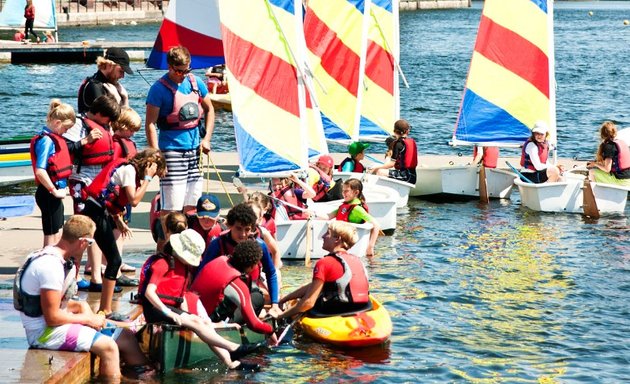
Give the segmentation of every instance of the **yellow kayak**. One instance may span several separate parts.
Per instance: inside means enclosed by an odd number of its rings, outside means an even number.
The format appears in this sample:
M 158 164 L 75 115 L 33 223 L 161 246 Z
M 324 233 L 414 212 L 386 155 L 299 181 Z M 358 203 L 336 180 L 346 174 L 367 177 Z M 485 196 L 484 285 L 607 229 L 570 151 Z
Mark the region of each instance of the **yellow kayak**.
M 388 340 L 392 332 L 392 326 L 391 319 L 387 311 L 374 297 L 370 296 L 370 300 L 372 304 L 372 309 L 364 312 L 360 312 L 347 315 L 342 315 L 318 318 L 305 316 L 300 320 L 300 324 L 305 333 L 314 339 L 323 342 L 339 346 L 348 347 L 361 347 L 382 344 Z

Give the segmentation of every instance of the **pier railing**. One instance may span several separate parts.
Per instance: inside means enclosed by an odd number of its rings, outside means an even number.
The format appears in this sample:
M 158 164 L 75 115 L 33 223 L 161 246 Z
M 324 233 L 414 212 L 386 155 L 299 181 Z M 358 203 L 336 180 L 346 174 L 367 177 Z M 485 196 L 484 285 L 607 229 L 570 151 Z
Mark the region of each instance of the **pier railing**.
M 142 11 L 165 10 L 168 6 L 168 0 L 57 0 L 55 3 L 58 14 L 80 13 L 99 12 L 117 12 Z M 0 12 L 4 6 L 6 0 L 0 0 Z

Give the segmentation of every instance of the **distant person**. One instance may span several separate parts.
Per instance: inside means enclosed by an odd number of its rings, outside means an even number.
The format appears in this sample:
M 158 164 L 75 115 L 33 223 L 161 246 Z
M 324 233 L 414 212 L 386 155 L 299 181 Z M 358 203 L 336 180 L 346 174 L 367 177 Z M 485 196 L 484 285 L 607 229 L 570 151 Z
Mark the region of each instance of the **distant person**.
M 495 146 L 479 146 L 475 145 L 473 149 L 473 165 L 482 164 L 486 168 L 496 168 L 497 166 L 499 155 L 499 148 Z
M 270 184 L 271 188 L 270 195 L 274 199 L 274 206 L 277 207 L 274 211 L 274 220 L 280 220 L 278 209 L 282 205 L 282 210 L 286 212 L 289 220 L 306 220 L 311 216 L 307 210 L 307 199 L 315 196 L 315 192 L 311 186 L 301 180 L 296 175 L 292 174 L 288 177 L 280 178 L 272 178 Z
M 227 83 L 227 79 L 225 75 L 225 65 L 219 65 L 211 67 L 207 70 L 205 74 L 207 81 L 208 91 L 213 94 L 227 94 L 229 91 Z
M 173 210 L 187 212 L 194 209 L 198 200 L 202 193 L 203 182 L 199 168 L 200 152 L 209 153 L 214 125 L 214 111 L 206 85 L 200 78 L 191 73 L 190 65 L 191 59 L 189 50 L 181 45 L 170 49 L 167 54 L 168 72 L 152 85 L 146 98 L 146 118 L 145 127 L 148 146 L 152 148 L 159 148 L 165 156 L 168 170 L 166 177 L 160 179 L 161 201 L 161 218 Z M 201 122 L 205 124 L 205 133 L 200 137 Z M 163 244 L 163 238 L 158 243 L 158 250 Z
M 416 169 L 418 162 L 418 155 L 416 143 L 414 139 L 408 136 L 411 128 L 410 124 L 405 120 L 397 120 L 394 125 L 394 134 L 395 140 L 391 145 L 392 150 L 391 159 L 383 164 L 370 169 L 369 172 L 414 184 L 416 183 Z
M 188 225 L 188 227 L 198 232 L 205 239 L 206 248 L 214 238 L 218 237 L 222 232 L 228 229 L 227 225 L 224 224 L 222 218 L 220 218 L 220 204 L 219 200 L 215 195 L 209 194 L 203 194 L 198 200 L 195 211 L 186 213 Z
M 627 143 L 622 140 L 616 138 L 617 134 L 617 127 L 612 121 L 605 121 L 600 128 L 600 136 L 602 141 L 598 149 L 595 162 L 590 162 L 586 164 L 589 169 L 589 179 L 596 182 L 626 186 L 630 186 L 630 150 Z
M 48 44 L 57 42 L 51 31 L 45 31 L 44 34 L 44 42 Z
M 30 148 L 31 158 L 37 189 L 35 196 L 37 204 L 41 212 L 41 219 L 44 236 L 44 246 L 55 244 L 61 239 L 61 231 L 64 221 L 64 210 L 63 199 L 67 195 L 68 179 L 72 172 L 72 160 L 65 139 L 61 136 L 76 123 L 75 110 L 68 104 L 63 103 L 58 99 L 53 99 L 50 103 L 46 121 L 46 125 L 40 133 L 32 138 Z
M 277 318 L 289 318 L 304 312 L 314 311 L 320 316 L 332 315 L 354 311 L 358 311 L 369 308 L 369 284 L 366 270 L 361 259 L 347 252 L 357 241 L 358 237 L 355 228 L 346 223 L 334 221 L 329 223 L 327 232 L 323 236 L 323 249 L 330 253 L 317 262 L 313 270 L 312 281 L 282 298 L 280 302 L 281 306 L 295 300 L 294 304 L 281 313 Z
M 560 180 L 560 177 L 563 170 L 561 166 L 556 166 L 552 164 L 552 160 L 549 156 L 549 142 L 547 141 L 549 130 L 546 122 L 539 121 L 534 124 L 531 137 L 524 143 L 521 156 L 520 164 L 522 168 L 521 172 L 526 178 L 534 183 L 556 182 Z
M 104 56 L 99 56 L 96 61 L 98 70 L 93 76 L 87 77 L 79 87 L 78 96 L 78 109 L 79 113 L 86 113 L 97 98 L 103 95 L 107 95 L 115 99 L 121 108 L 129 106 L 127 90 L 119 82 L 124 78 L 125 74 L 133 74 L 130 64 L 129 56 L 124 49 L 115 47 L 107 49 Z
M 350 157 L 348 157 L 342 161 L 338 168 L 339 172 L 351 172 L 362 173 L 366 171 L 366 169 L 361 162 L 364 159 L 365 155 L 364 151 L 371 145 L 367 143 L 354 142 L 349 145 L 348 150 Z
M 32 2 L 32 0 L 27 0 L 26 5 L 24 11 L 25 22 L 24 39 L 28 38 L 30 32 L 34 36 L 37 43 L 39 43 L 40 39 L 34 31 L 33 26 L 34 28 L 35 14 L 35 7 Z
M 95 224 L 86 216 L 77 215 L 69 218 L 63 227 L 63 232 L 59 241 L 31 254 L 17 273 L 14 282 L 14 307 L 19 311 L 29 345 L 34 348 L 51 350 L 72 351 L 90 351 L 100 358 L 99 375 L 104 382 L 120 380 L 120 357 L 123 361 L 127 369 L 138 374 L 155 372 L 148 366 L 149 362 L 141 351 L 133 334 L 128 328 L 116 328 L 102 315 L 93 313 L 86 303 L 70 299 L 76 292 L 74 259 L 79 259 L 87 247 L 94 243 Z M 104 328 L 109 331 L 111 337 L 101 332 Z
M 20 30 L 16 30 L 13 37 L 13 40 L 17 42 L 21 42 L 24 41 L 25 37 L 25 34 Z

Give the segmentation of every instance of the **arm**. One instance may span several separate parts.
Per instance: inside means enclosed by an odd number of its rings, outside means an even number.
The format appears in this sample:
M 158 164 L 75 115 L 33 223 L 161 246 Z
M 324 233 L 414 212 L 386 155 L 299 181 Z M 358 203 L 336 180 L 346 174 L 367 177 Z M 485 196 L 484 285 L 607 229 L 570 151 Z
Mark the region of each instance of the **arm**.
M 147 139 L 147 143 L 148 147 L 157 149 L 158 147 L 157 125 L 157 121 L 159 114 L 160 108 L 151 104 L 147 104 L 146 109 L 146 114 L 145 131 Z
M 277 269 L 281 268 L 282 264 L 281 258 L 277 241 L 273 237 L 269 231 L 265 229 L 262 234 L 262 237 L 265 243 L 272 258 L 274 265 Z
M 124 186 L 124 193 L 126 193 L 129 203 L 135 208 L 142 200 L 150 183 L 150 180 L 143 178 L 141 181 L 140 186 L 136 188 L 135 181 L 129 185 Z M 145 176 L 152 178 L 154 177 L 157 171 L 157 163 L 148 163 L 145 169 Z
M 314 190 L 310 185 L 303 181 L 299 179 L 296 175 L 292 174 L 289 178 L 303 190 L 302 197 L 304 200 L 315 197 L 316 194 Z
M 40 301 L 44 317 L 47 325 L 50 326 L 58 326 L 66 324 L 82 324 L 95 329 L 101 329 L 105 324 L 105 317 L 102 315 L 98 315 L 91 313 L 73 313 L 69 311 L 62 310 L 60 307 L 61 303 L 62 295 L 61 291 L 48 289 L 40 289 Z
M 472 164 L 475 165 L 479 164 L 481 161 L 483 157 L 483 155 L 484 147 L 478 146 L 476 148 L 476 153 L 473 159 Z
M 282 313 L 279 318 L 291 317 L 297 314 L 305 312 L 313 308 L 322 290 L 324 283 L 321 279 L 314 278 L 312 282 L 298 290 L 298 291 L 303 289 L 304 294 L 299 298 L 297 303 L 293 306 Z
M 50 178 L 46 170 L 41 168 L 37 168 L 35 172 L 35 176 L 38 181 L 56 198 L 63 199 L 67 194 L 65 189 L 57 189 L 56 187 Z
M 383 164 L 370 169 L 371 174 L 372 173 L 377 173 L 375 172 L 381 169 L 390 169 L 395 167 L 395 162 L 394 160 L 390 160 L 383 163 Z
M 344 163 L 342 168 L 341 171 L 344 172 L 352 172 L 354 169 L 354 163 L 352 162 L 357 161 L 353 159 L 352 161 L 348 161 Z
M 248 327 L 258 333 L 270 334 L 273 333 L 273 329 L 271 325 L 263 322 L 256 316 L 251 300 L 248 287 L 246 285 L 241 279 L 237 278 L 228 285 L 225 290 L 225 298 L 236 302 L 237 306 L 240 307 L 242 315 Z
M 267 247 L 264 242 L 260 245 L 262 246 L 263 254 L 262 259 L 263 271 L 266 275 L 272 307 L 277 306 L 279 298 L 279 289 L 277 276 L 275 267 L 271 256 Z
M 202 106 L 204 111 L 205 119 L 205 125 L 206 133 L 204 137 L 201 142 L 201 150 L 205 153 L 209 153 L 211 146 L 210 147 L 215 121 L 215 115 L 214 111 L 209 94 L 205 94 L 207 95 L 202 99 Z

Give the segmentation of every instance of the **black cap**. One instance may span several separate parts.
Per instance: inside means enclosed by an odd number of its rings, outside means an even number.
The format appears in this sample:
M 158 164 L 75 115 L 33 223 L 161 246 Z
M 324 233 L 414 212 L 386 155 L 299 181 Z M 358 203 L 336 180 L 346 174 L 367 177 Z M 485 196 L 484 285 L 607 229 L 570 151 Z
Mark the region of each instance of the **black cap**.
M 134 74 L 130 66 L 130 62 L 129 57 L 126 51 L 122 48 L 112 47 L 107 50 L 105 54 L 105 59 L 110 60 L 119 65 L 120 65 L 127 74 Z

